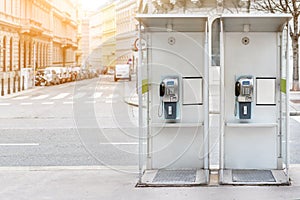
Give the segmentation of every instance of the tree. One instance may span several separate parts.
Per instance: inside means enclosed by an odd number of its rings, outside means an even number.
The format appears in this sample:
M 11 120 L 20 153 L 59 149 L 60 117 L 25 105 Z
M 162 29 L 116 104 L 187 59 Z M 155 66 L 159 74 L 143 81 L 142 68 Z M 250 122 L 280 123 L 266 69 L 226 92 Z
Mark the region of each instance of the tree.
M 290 35 L 292 43 L 293 61 L 293 82 L 292 89 L 293 91 L 298 90 L 299 90 L 299 45 L 298 47 L 299 41 L 300 32 L 299 29 L 299 25 L 300 5 L 300 1 L 298 0 L 259 0 L 254 3 L 254 8 L 259 11 L 266 11 L 272 13 L 287 13 L 292 15 L 293 24 L 290 28 Z

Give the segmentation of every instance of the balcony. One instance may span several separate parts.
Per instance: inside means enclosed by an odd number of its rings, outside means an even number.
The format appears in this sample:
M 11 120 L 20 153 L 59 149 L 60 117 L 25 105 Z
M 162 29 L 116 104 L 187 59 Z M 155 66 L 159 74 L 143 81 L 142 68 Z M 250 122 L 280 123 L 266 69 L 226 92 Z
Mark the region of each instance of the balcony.
M 39 35 L 43 33 L 43 30 L 42 23 L 36 21 L 32 19 L 23 19 L 21 25 L 21 33 L 24 34 L 29 34 L 35 36 L 35 35 Z
M 71 39 L 67 38 L 63 38 L 61 41 L 61 47 L 64 48 L 77 48 L 78 47 L 77 43 L 73 42 Z
M 16 28 L 20 27 L 19 26 L 20 20 L 19 18 L 8 14 L 3 12 L 0 12 L 0 25 Z

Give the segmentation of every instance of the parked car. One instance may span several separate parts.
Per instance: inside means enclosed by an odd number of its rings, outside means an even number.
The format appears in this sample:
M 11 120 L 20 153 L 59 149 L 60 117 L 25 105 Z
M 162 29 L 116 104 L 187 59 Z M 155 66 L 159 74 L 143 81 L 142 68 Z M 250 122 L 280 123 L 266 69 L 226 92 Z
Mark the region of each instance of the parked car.
M 42 86 L 46 85 L 47 80 L 46 80 L 43 68 L 42 70 L 40 69 L 41 70 L 37 70 L 35 76 L 35 86 Z
M 116 81 L 120 79 L 128 79 L 130 82 L 131 80 L 130 65 L 128 64 L 119 64 L 115 66 L 114 79 L 114 81 Z
M 90 68 L 90 74 L 91 78 L 94 78 L 99 76 L 97 70 L 94 68 Z
M 51 67 L 47 67 L 46 69 L 45 67 L 44 73 L 44 77 L 46 81 L 45 85 L 60 84 L 60 80 L 58 76 L 56 71 L 52 68 Z

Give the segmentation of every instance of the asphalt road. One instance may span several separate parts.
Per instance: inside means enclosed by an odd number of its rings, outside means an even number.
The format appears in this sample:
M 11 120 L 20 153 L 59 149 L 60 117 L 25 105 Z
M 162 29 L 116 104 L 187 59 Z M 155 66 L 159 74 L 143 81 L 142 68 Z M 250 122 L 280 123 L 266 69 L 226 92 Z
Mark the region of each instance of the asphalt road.
M 138 131 L 137 127 L 138 117 L 138 111 L 136 107 L 128 105 L 124 102 L 124 97 L 129 96 L 135 93 L 135 82 L 121 81 L 117 82 L 113 82 L 113 77 L 109 76 L 100 76 L 102 77 L 47 87 L 36 87 L 35 89 L 9 97 L 1 98 L 0 105 L 0 166 L 104 166 L 114 167 L 115 166 L 138 166 Z M 290 158 L 292 164 L 300 164 L 300 116 L 291 117 Z M 219 156 L 218 132 L 218 116 L 213 115 L 211 121 L 214 125 L 211 129 L 211 164 L 217 165 Z
M 9 98 L 1 99 L 0 127 L 1 131 L 0 136 L 0 166 L 68 166 L 101 165 L 111 166 L 120 165 L 137 165 L 138 151 L 137 124 L 137 108 L 127 105 L 124 101 L 124 96 L 129 95 L 135 91 L 135 83 L 125 81 L 113 82 L 112 76 L 102 76 L 102 77 L 47 87 L 37 87 L 30 92 L 22 94 Z

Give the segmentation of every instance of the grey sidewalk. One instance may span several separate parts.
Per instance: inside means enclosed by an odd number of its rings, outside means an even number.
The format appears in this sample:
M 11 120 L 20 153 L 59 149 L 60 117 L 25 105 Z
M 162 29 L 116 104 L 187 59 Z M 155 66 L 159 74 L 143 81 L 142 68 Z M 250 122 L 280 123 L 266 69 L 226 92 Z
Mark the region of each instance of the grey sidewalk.
M 128 168 L 119 168 L 114 170 L 106 168 L 76 169 L 60 169 L 38 168 L 28 169 L 24 168 L 12 169 L 0 169 L 0 175 L 1 179 L 0 186 L 0 199 L 10 200 L 43 200 L 47 199 L 64 200 L 154 200 L 166 200 L 201 199 L 212 200 L 216 199 L 227 200 L 238 199 L 249 200 L 270 199 L 274 200 L 281 199 L 300 199 L 300 165 L 294 165 L 291 169 L 292 186 L 212 186 L 169 188 L 171 187 L 159 188 L 135 188 L 138 178 L 132 167 Z

